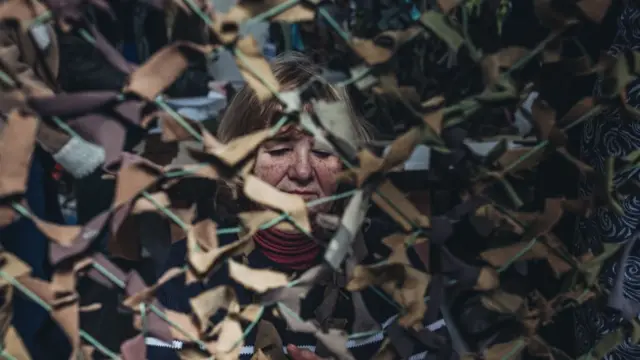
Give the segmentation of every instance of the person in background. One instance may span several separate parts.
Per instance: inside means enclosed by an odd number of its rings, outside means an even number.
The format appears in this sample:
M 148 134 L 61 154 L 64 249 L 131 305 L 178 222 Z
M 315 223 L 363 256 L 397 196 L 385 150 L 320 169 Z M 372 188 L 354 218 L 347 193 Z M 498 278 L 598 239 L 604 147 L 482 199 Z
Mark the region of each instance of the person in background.
M 115 14 L 115 19 L 108 14 L 90 6 L 87 12 L 87 18 L 116 50 L 120 52 L 126 60 L 133 64 L 141 65 L 155 53 L 172 42 L 184 40 L 203 44 L 206 39 L 206 25 L 196 14 L 187 14 L 173 4 L 166 12 L 155 8 L 144 2 L 113 0 L 108 3 Z M 97 49 L 76 32 L 66 33 L 59 32 L 61 61 L 60 74 L 60 84 L 65 91 L 70 92 L 93 90 L 121 90 L 127 80 L 127 75 L 108 63 Z M 189 68 L 166 90 L 165 95 L 178 98 L 185 97 L 206 96 L 209 90 L 208 84 L 211 79 L 208 74 L 205 57 L 189 57 Z
M 116 15 L 115 19 L 93 7 L 89 8 L 87 17 L 116 49 L 120 51 L 127 60 L 134 64 L 142 64 L 163 47 L 174 41 L 184 40 L 202 43 L 206 40 L 205 23 L 194 14 L 187 14 L 175 7 L 165 13 L 143 2 L 120 0 L 112 0 L 110 5 Z M 76 32 L 65 33 L 59 32 L 61 63 L 59 81 L 62 89 L 67 92 L 76 92 L 96 90 L 121 90 L 126 84 L 128 75 L 109 63 L 95 47 Z M 77 201 L 78 223 L 83 224 L 99 214 L 110 206 L 115 190 L 114 181 L 104 181 L 102 172 L 98 171 L 75 184 L 75 192 Z M 211 79 L 207 71 L 206 61 L 205 57 L 191 57 L 189 67 L 166 91 L 165 95 L 173 98 L 206 96 L 210 90 L 209 83 Z M 125 150 L 132 151 L 138 139 L 128 139 Z
M 73 138 L 41 119 L 37 134 L 37 146 L 32 157 L 27 187 L 25 196 L 31 211 L 40 218 L 51 222 L 64 223 L 58 200 L 57 182 L 50 175 L 56 163 L 62 165 L 69 173 L 78 178 L 87 175 L 104 162 L 104 149 L 78 138 Z M 57 80 L 59 57 L 57 37 L 51 26 L 46 24 L 37 24 L 26 30 L 5 21 L 0 29 L 0 68 L 16 82 L 27 96 L 44 97 L 53 95 L 59 91 Z M 13 323 L 34 359 L 68 358 L 70 347 L 62 334 L 43 308 L 21 296 L 14 297 Z M 31 267 L 34 276 L 44 279 L 51 277 L 51 270 L 48 265 L 48 240 L 41 234 L 30 220 L 23 218 L 1 229 L 0 236 L 4 249 L 17 255 Z M 11 96 L 11 92 L 16 88 L 15 84 L 1 82 L 0 93 L 5 96 Z M 43 5 L 34 1 L 33 11 L 37 14 L 42 13 L 45 9 Z M 6 117 L 11 108 L 2 108 L 2 117 Z
M 116 16 L 115 20 L 91 5 L 86 12 L 87 18 L 115 49 L 119 51 L 129 63 L 141 65 L 162 48 L 172 42 L 182 40 L 202 43 L 206 41 L 206 25 L 196 14 L 187 14 L 174 4 L 166 12 L 155 8 L 144 2 L 121 0 L 110 0 L 109 4 Z M 59 81 L 61 88 L 67 92 L 99 91 L 104 90 L 119 91 L 127 84 L 128 75 L 109 63 L 100 52 L 77 31 L 66 33 L 58 32 L 61 63 Z M 101 239 L 101 250 L 118 266 L 126 271 L 136 270 L 148 284 L 156 281 L 154 255 L 169 245 L 164 243 L 160 235 L 165 228 L 145 215 L 128 229 L 136 232 L 146 251 L 141 251 L 136 258 L 125 258 L 111 254 L 108 247 L 108 235 Z M 115 193 L 115 180 L 105 178 L 101 168 L 73 184 L 77 207 L 77 219 L 79 224 L 85 224 L 111 206 Z M 118 352 L 121 343 L 135 334 L 130 314 L 118 312 L 104 318 L 99 312 L 82 314 L 83 329 L 110 350 Z M 208 96 L 210 77 L 208 73 L 205 56 L 190 56 L 188 67 L 163 95 L 169 98 L 182 98 Z M 178 144 L 161 142 L 158 134 L 144 134 L 144 138 L 129 133 L 123 150 L 143 156 L 160 165 L 168 165 L 177 154 Z M 77 288 L 85 301 L 100 301 L 104 307 L 118 307 L 120 299 L 117 293 L 90 281 L 80 281 Z M 154 244 L 148 244 L 147 239 L 151 239 Z M 119 331 L 104 331 L 105 328 Z
M 627 114 L 618 108 L 607 110 L 587 121 L 583 129 L 580 149 L 582 160 L 594 168 L 597 173 L 605 173 L 605 162 L 608 157 L 622 157 L 640 148 L 640 125 L 636 119 L 629 119 Z M 620 200 L 624 212 L 621 216 L 606 207 L 601 207 L 589 218 L 581 220 L 578 225 L 574 249 L 576 254 L 582 254 L 589 250 L 597 253 L 602 249 L 603 243 L 618 243 L 628 241 L 637 234 L 640 224 L 640 194 L 628 194 Z M 592 349 L 601 336 L 613 330 L 619 325 L 621 318 L 619 313 L 609 309 L 602 311 L 595 303 L 587 303 L 575 313 L 576 340 L 578 353 L 584 353 Z M 627 1 L 618 22 L 618 30 L 609 52 L 613 56 L 629 51 L 640 51 L 640 34 L 637 30 L 640 19 L 640 8 L 635 1 Z M 640 267 L 640 250 L 637 246 L 632 249 L 624 270 L 624 296 L 640 302 L 640 285 L 637 280 L 637 274 Z M 640 346 L 625 341 L 604 357 L 605 359 L 628 360 L 640 358 Z M 618 269 L 618 260 L 605 265 L 601 273 L 601 281 L 608 289 L 613 285 Z M 628 104 L 636 109 L 640 107 L 640 79 L 635 79 L 628 86 Z M 628 171 L 616 174 L 613 183 L 618 184 L 631 180 L 640 181 L 640 169 L 635 168 Z M 579 191 L 581 197 L 587 198 L 592 194 L 594 184 L 582 178 Z M 596 84 L 595 93 L 600 94 L 600 79 Z

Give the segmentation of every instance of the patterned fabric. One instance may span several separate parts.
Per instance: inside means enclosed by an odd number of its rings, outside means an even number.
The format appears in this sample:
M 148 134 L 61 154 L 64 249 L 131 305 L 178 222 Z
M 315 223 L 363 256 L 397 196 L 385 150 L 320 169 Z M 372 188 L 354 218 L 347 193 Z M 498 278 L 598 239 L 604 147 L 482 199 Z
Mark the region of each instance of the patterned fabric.
M 321 248 L 318 242 L 302 233 L 289 233 L 273 228 L 260 230 L 252 237 L 257 249 L 261 250 L 264 255 L 272 261 L 297 271 L 307 270 L 315 265 L 320 261 Z
M 611 109 L 586 122 L 583 132 L 581 144 L 581 154 L 584 161 L 593 166 L 596 172 L 603 173 L 606 158 L 610 156 L 620 157 L 640 148 L 640 122 L 626 119 L 624 114 L 616 109 Z M 578 225 L 574 252 L 578 254 L 583 253 L 589 249 L 600 249 L 603 242 L 625 242 L 640 226 L 640 194 L 625 196 L 621 201 L 625 214 L 620 216 L 608 209 L 599 208 L 592 218 L 581 220 Z M 576 311 L 577 352 L 581 354 L 591 349 L 602 335 L 614 329 L 622 319 L 614 310 L 598 309 L 594 304 L 589 304 Z M 615 55 L 629 49 L 640 50 L 640 7 L 634 4 L 625 8 L 618 22 L 618 32 L 608 53 Z M 625 268 L 624 292 L 626 297 L 640 301 L 640 246 L 633 249 Z M 624 343 L 605 356 L 605 360 L 625 360 L 640 359 L 640 346 Z M 601 281 L 609 290 L 613 285 L 617 269 L 617 261 L 613 260 L 605 266 L 601 274 Z M 635 107 L 640 107 L 640 80 L 636 79 L 629 86 L 629 104 Z M 613 183 L 618 184 L 630 178 L 640 179 L 640 168 L 616 175 Z M 580 195 L 586 197 L 592 192 L 593 184 L 588 183 L 583 179 L 580 185 Z M 595 95 L 599 92 L 599 82 L 595 88 Z

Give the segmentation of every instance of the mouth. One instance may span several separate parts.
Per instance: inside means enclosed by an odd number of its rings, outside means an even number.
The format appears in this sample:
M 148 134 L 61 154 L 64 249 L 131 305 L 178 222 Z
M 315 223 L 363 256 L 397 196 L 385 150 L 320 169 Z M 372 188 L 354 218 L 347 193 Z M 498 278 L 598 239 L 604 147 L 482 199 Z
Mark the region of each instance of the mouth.
M 308 201 L 316 199 L 318 197 L 316 193 L 315 192 L 303 191 L 288 191 L 288 193 L 300 196 L 302 198 L 306 201 Z

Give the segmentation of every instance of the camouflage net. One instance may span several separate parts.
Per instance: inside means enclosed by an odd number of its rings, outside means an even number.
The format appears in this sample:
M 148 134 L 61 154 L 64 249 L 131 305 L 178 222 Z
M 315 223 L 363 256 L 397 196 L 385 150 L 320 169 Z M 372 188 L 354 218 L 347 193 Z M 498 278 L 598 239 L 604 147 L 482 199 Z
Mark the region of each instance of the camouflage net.
M 122 92 L 97 91 L 38 97 L 25 95 L 15 75 L 4 69 L 1 79 L 8 86 L 1 99 L 5 122 L 0 138 L 0 226 L 6 226 L 21 217 L 29 218 L 50 241 L 49 259 L 55 271 L 50 283 L 31 276 L 29 266 L 8 251 L 1 252 L 0 274 L 6 300 L 2 308 L 3 316 L 11 313 L 11 296 L 17 289 L 48 310 L 66 334 L 73 348 L 72 358 L 89 358 L 96 351 L 111 359 L 145 359 L 144 338 L 177 339 L 197 346 L 177 350 L 182 358 L 225 359 L 237 358 L 245 336 L 258 324 L 263 313 L 274 308 L 293 330 L 314 334 L 336 359 L 352 359 L 345 343 L 367 333 L 348 334 L 333 328 L 326 332 L 315 323 L 299 317 L 294 299 L 309 291 L 317 279 L 354 261 L 351 247 L 364 220 L 363 207 L 370 200 L 396 222 L 401 231 L 383 240 L 391 250 L 389 257 L 373 265 L 357 264 L 348 277 L 346 290 L 357 291 L 372 286 L 401 309 L 397 322 L 407 333 L 386 337 L 376 359 L 402 358 L 402 341 L 421 341 L 438 336 L 420 325 L 428 307 L 443 304 L 437 287 L 455 286 L 459 295 L 468 289 L 482 292 L 482 307 L 518 320 L 522 327 L 505 340 L 484 342 L 479 351 L 460 355 L 466 359 L 516 359 L 525 354 L 550 358 L 569 357 L 546 343 L 538 332 L 560 312 L 597 297 L 627 315 L 619 330 L 607 334 L 584 359 L 598 359 L 629 336 L 635 344 L 640 338 L 640 324 L 635 316 L 639 305 L 621 296 L 621 285 L 608 292 L 596 281 L 604 260 L 617 253 L 623 244 L 605 244 L 604 253 L 572 255 L 551 230 L 567 212 L 589 217 L 596 207 L 606 206 L 622 213 L 618 200 L 624 193 L 638 193 L 638 182 L 614 187 L 613 175 L 639 165 L 640 151 L 608 161 L 608 171 L 602 175 L 567 153 L 565 132 L 608 107 L 620 107 L 635 122 L 639 112 L 626 103 L 626 84 L 637 75 L 640 53 L 630 52 L 616 58 L 604 56 L 595 62 L 586 57 L 562 58 L 560 44 L 580 22 L 600 22 L 610 3 L 597 0 L 535 0 L 536 15 L 551 32 L 533 49 L 512 47 L 484 53 L 469 40 L 465 16 L 478 5 L 443 0 L 403 28 L 381 32 L 370 38 L 351 36 L 324 9 L 328 2 L 291 0 L 240 1 L 227 13 L 217 13 L 193 0 L 175 0 L 179 10 L 197 14 L 209 28 L 211 43 L 199 44 L 183 41 L 165 47 L 136 69 L 129 66 L 80 13 L 81 2 L 44 1 L 49 11 L 37 12 L 27 0 L 10 0 L 0 5 L 0 19 L 25 28 L 50 21 L 64 31 L 77 30 L 113 64 L 130 75 Z M 358 62 L 349 68 L 351 79 L 340 84 L 367 97 L 384 95 L 406 108 L 408 131 L 392 141 L 389 151 L 381 158 L 366 145 L 347 142 L 329 125 L 348 116 L 342 103 L 317 101 L 311 114 L 301 105 L 314 100 L 298 89 L 283 91 L 253 38 L 239 34 L 240 23 L 264 20 L 293 23 L 320 19 L 329 25 Z M 104 148 L 117 185 L 112 207 L 81 227 L 53 224 L 34 216 L 24 200 L 30 159 L 36 143 L 36 134 L 40 121 L 48 121 L 72 136 L 83 136 Z M 198 123 L 181 117 L 166 104 L 161 95 L 188 65 L 187 54 L 198 53 L 211 57 L 222 48 L 230 49 L 245 80 L 263 102 L 274 98 L 282 104 L 281 119 L 272 127 L 222 144 Z M 307 204 L 298 196 L 281 192 L 250 173 L 255 150 L 287 124 L 295 124 L 334 148 L 347 168 L 344 178 L 355 186 L 352 190 Z M 343 217 L 332 219 L 335 226 L 325 251 L 325 261 L 292 282 L 284 273 L 248 267 L 233 259 L 251 249 L 254 232 L 273 226 L 312 231 L 306 207 L 343 198 L 349 198 Z M 110 236 L 110 247 L 116 255 L 126 253 L 130 239 L 120 228 L 128 219 L 145 212 L 157 212 L 176 224 L 189 245 L 186 266 L 168 270 L 155 284 L 146 285 L 135 271 L 125 273 L 96 250 L 95 241 L 106 231 Z M 416 86 L 401 85 L 396 75 L 397 54 L 424 39 L 435 39 L 446 46 L 448 52 L 481 69 L 484 81 L 483 91 L 453 101 L 441 95 L 428 97 Z M 456 192 L 467 200 L 442 216 L 423 214 L 388 178 L 393 169 L 404 162 L 418 144 L 427 144 L 433 151 L 452 156 L 445 170 L 462 178 Z M 98 309 L 99 303 L 81 308 L 76 286 L 79 277 L 87 277 L 125 295 L 122 305 L 136 314 L 134 323 L 140 334 L 122 344 L 120 355 L 112 352 L 80 328 L 80 312 Z M 522 211 L 525 202 L 511 183 L 533 176 L 542 158 L 557 152 L 598 185 L 592 199 L 546 198 L 543 211 Z M 536 134 L 514 150 L 507 145 L 518 136 L 491 134 L 498 143 L 485 157 L 470 153 L 465 144 L 469 122 L 483 122 L 482 115 L 496 107 L 519 104 L 533 91 L 540 91 L 529 115 Z M 176 189 L 201 181 L 213 188 L 221 181 L 238 183 L 246 197 L 267 209 L 237 214 L 241 228 L 218 228 L 212 220 L 193 221 L 196 196 L 177 195 Z M 227 287 L 214 288 L 191 300 L 191 315 L 164 309 L 153 295 L 162 284 L 186 273 L 187 282 L 204 281 L 223 266 L 227 266 L 232 280 L 262 295 L 263 302 L 241 306 Z M 122 151 L 128 128 L 148 129 L 160 117 L 163 141 L 199 140 L 203 149 L 190 151 L 196 164 L 166 168 Z M 582 99 L 561 119 L 546 100 L 543 75 L 566 78 L 596 73 L 604 79 L 602 97 Z M 562 290 L 550 299 L 537 292 L 515 293 L 501 285 L 501 275 L 515 263 L 543 260 L 563 283 Z M 487 235 L 487 246 L 463 261 L 446 249 L 454 223 L 467 216 Z M 30 358 L 14 328 L 4 322 L 2 356 L 11 359 Z M 413 247 L 430 273 L 413 267 L 405 253 Z M 519 71 L 534 60 L 542 63 L 539 75 L 526 77 Z M 217 234 L 239 233 L 239 241 L 218 247 Z M 226 314 L 221 323 L 209 324 L 210 315 L 222 308 Z M 170 4 L 158 0 L 152 4 L 161 10 Z M 438 265 L 430 264 L 430 253 L 439 255 Z M 257 350 L 254 359 L 271 358 Z M 428 51 L 412 53 L 417 57 L 429 57 Z M 455 322 L 446 326 L 455 333 Z

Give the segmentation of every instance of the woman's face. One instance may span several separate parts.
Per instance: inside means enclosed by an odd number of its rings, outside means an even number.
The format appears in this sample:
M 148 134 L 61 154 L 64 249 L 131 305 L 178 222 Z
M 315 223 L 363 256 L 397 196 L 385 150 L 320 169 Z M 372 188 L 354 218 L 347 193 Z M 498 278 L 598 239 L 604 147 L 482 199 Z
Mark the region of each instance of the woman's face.
M 339 158 L 331 153 L 316 147 L 313 137 L 302 132 L 295 131 L 286 131 L 267 142 L 259 148 L 254 169 L 254 174 L 271 185 L 284 192 L 300 195 L 306 202 L 335 194 L 337 187 L 337 177 L 342 168 Z M 309 208 L 310 214 L 329 211 L 332 203 L 329 202 Z

